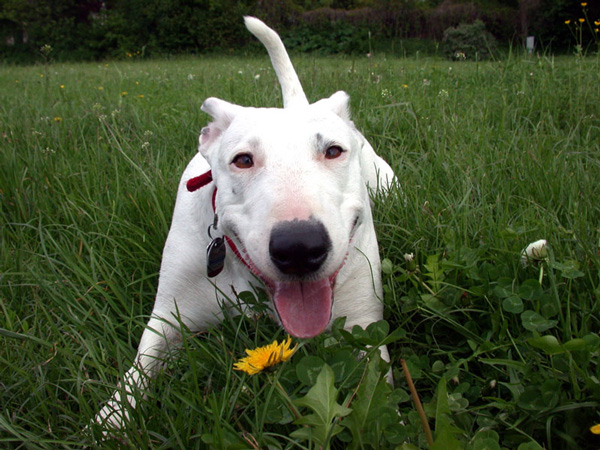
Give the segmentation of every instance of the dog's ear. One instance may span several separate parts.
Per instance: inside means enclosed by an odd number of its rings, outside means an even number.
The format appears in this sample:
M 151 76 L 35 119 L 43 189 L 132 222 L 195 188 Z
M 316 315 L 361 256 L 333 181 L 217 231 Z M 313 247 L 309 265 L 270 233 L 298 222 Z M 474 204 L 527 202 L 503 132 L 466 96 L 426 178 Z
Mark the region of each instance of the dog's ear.
M 229 126 L 233 120 L 241 111 L 243 107 L 215 98 L 207 98 L 201 106 L 201 110 L 207 113 L 213 118 L 212 122 L 202 129 L 199 141 L 200 146 L 199 149 L 202 154 L 206 156 L 211 146 L 215 141 Z
M 350 122 L 349 96 L 346 92 L 342 91 L 338 91 L 328 98 L 322 99 L 314 103 L 312 106 L 322 107 L 327 109 L 333 112 L 341 118 L 346 121 Z

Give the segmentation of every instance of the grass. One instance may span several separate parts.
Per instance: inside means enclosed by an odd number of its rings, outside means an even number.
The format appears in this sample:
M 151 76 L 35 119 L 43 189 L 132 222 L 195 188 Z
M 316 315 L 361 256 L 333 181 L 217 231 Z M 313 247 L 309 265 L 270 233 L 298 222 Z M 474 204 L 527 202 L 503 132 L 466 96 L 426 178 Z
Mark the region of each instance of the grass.
M 439 449 L 593 449 L 600 441 L 588 429 L 600 420 L 599 315 L 600 275 L 600 91 L 598 58 L 529 58 L 513 55 L 493 63 L 449 62 L 437 59 L 294 58 L 310 100 L 315 100 L 342 88 L 351 94 L 354 122 L 396 170 L 401 186 L 387 198 L 376 198 L 374 211 L 384 265 L 384 281 L 387 326 L 379 323 L 367 331 L 344 332 L 338 322 L 333 333 L 302 344 L 298 354 L 273 372 L 251 377 L 232 371 L 232 364 L 248 349 L 283 338 L 282 332 L 263 314 L 264 304 L 257 302 L 258 317 L 228 317 L 221 326 L 189 337 L 132 416 L 135 426 L 100 444 L 83 432 L 129 365 L 153 303 L 162 247 L 167 234 L 179 175 L 195 151 L 199 131 L 208 119 L 198 108 L 205 97 L 215 96 L 244 105 L 279 106 L 281 97 L 267 59 L 221 58 L 3 67 L 0 76 L 3 100 L 0 104 L 0 447 L 9 449 L 146 448 L 374 448 L 425 448 L 429 447 L 399 362 L 405 359 L 427 414 Z M 357 361 L 356 350 L 388 339 L 396 390 L 378 381 L 387 368 L 374 355 Z M 520 251 L 540 237 L 549 240 L 550 254 L 540 265 L 521 266 Z M 305 417 L 320 414 L 314 400 L 325 397 L 355 412 L 331 408 L 319 424 Z M 290 400 L 310 424 L 308 428 L 294 422 Z M 414 252 L 416 267 L 407 265 L 403 254 Z M 405 424 L 398 424 L 397 408 Z

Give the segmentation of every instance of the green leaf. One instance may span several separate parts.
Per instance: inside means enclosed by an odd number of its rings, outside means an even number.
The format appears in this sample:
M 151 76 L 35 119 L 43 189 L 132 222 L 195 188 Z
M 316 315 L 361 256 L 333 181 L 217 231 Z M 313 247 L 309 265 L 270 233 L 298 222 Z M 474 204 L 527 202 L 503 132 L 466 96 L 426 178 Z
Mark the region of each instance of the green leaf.
M 544 350 L 547 354 L 553 355 L 558 354 L 564 352 L 564 350 L 559 342 L 557 338 L 551 335 L 546 335 L 537 338 L 529 339 L 528 342 L 533 347 Z
M 390 259 L 386 258 L 381 261 L 381 270 L 384 274 L 388 275 L 393 273 L 394 267 L 393 269 L 393 264 Z
M 427 261 L 424 265 L 424 267 L 428 272 L 425 273 L 425 276 L 429 278 L 432 286 L 435 291 L 437 291 L 441 282 L 445 279 L 444 271 L 439 261 L 439 255 L 435 254 L 427 257 Z
M 341 382 L 346 380 L 353 372 L 358 364 L 358 361 L 355 355 L 351 352 L 347 350 L 338 350 L 328 362 L 334 373 L 336 381 Z
M 542 292 L 543 292 L 538 280 L 534 279 L 529 279 L 520 284 L 518 295 L 524 300 L 532 301 L 537 299 L 541 296 Z
M 313 414 L 305 415 L 295 421 L 296 424 L 305 425 L 309 427 L 303 427 L 290 434 L 293 437 L 313 442 L 320 446 L 326 446 L 330 438 L 341 431 L 341 426 L 332 422 L 335 417 L 343 417 L 351 413 L 351 409 L 338 404 L 336 400 L 338 392 L 334 385 L 334 374 L 332 369 L 326 364 L 324 364 L 313 387 L 307 393 L 304 397 L 294 400 L 294 404 L 299 407 L 305 407 L 313 411 Z
M 579 262 L 572 260 L 570 260 L 563 263 L 553 262 L 552 267 L 553 268 L 561 272 L 561 277 L 568 279 L 573 279 L 583 277 L 584 273 L 579 270 Z
M 317 382 L 317 378 L 323 367 L 325 363 L 321 358 L 314 356 L 309 355 L 304 357 L 297 363 L 296 368 L 296 374 L 300 382 L 308 386 L 312 386 Z
M 358 448 L 362 447 L 364 441 L 363 436 L 367 427 L 367 420 L 372 413 L 374 408 L 378 406 L 379 400 L 374 396 L 380 376 L 377 367 L 379 357 L 377 354 L 367 365 L 365 375 L 352 404 L 352 413 L 343 420 L 342 424 L 349 429 L 353 436 L 353 442 L 351 448 Z
M 499 437 L 498 433 L 492 430 L 488 429 L 479 430 L 473 439 L 472 445 L 468 447 L 471 450 L 500 450 L 501 448 L 499 444 Z
M 407 443 L 403 443 L 395 448 L 395 450 L 419 450 L 419 447 L 416 446 L 412 444 Z
M 531 441 L 527 443 L 523 443 L 519 445 L 517 450 L 543 450 L 543 447 L 538 444 L 538 443 L 534 441 Z
M 570 340 L 563 344 L 564 349 L 570 351 L 577 351 L 585 349 L 587 346 L 587 344 L 585 340 L 580 338 L 575 338 Z
M 517 314 L 522 313 L 524 308 L 522 299 L 515 295 L 511 295 L 503 300 L 502 305 L 503 310 L 510 313 Z
M 436 392 L 436 409 L 435 416 L 436 420 L 435 427 L 435 443 L 431 446 L 431 450 L 462 450 L 464 446 L 455 438 L 455 433 L 460 432 L 452 423 L 445 377 L 441 377 Z
M 556 326 L 558 322 L 557 320 L 550 320 L 546 319 L 542 316 L 534 311 L 528 310 L 521 314 L 521 318 L 522 324 L 524 328 L 530 331 L 543 332 Z

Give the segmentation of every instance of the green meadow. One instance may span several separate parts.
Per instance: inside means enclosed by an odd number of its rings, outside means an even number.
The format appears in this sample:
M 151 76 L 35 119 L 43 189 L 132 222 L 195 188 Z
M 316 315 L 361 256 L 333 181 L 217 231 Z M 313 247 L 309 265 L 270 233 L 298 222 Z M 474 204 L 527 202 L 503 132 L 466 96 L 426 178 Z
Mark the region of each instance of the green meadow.
M 239 294 L 253 304 L 253 314 L 236 315 L 237 298 L 220 326 L 199 334 L 184 333 L 183 343 L 133 412 L 129 427 L 104 438 L 92 419 L 130 365 L 154 300 L 162 248 L 168 232 L 179 176 L 196 151 L 198 135 L 209 118 L 199 110 L 203 99 L 214 96 L 243 105 L 280 107 L 282 96 L 267 57 L 201 57 L 154 61 L 135 59 L 104 63 L 2 66 L 0 77 L 0 449 L 294 449 L 588 449 L 599 449 L 600 437 L 589 430 L 600 421 L 600 83 L 600 58 L 532 57 L 518 53 L 492 62 L 454 62 L 433 58 L 387 59 L 382 56 L 347 58 L 292 57 L 311 102 L 342 89 L 350 93 L 353 121 L 375 148 L 393 167 L 400 183 L 386 197 L 374 197 L 374 213 L 383 263 L 385 321 L 363 329 L 345 330 L 340 320 L 331 332 L 301 344 L 290 360 L 252 377 L 231 368 L 246 351 L 286 337 L 267 315 L 264 294 Z M 539 260 L 522 263 L 522 249 L 541 238 L 549 243 Z M 392 358 L 393 388 L 381 380 L 389 368 L 372 348 L 387 342 Z M 406 381 L 409 372 L 433 438 L 428 436 Z

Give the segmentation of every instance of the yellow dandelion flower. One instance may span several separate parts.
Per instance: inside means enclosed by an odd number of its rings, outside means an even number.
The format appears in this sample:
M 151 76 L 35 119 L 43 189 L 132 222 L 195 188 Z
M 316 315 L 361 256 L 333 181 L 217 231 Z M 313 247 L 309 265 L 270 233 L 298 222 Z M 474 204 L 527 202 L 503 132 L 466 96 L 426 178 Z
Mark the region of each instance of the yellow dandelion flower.
M 568 25 L 571 23 L 571 20 L 565 20 L 565 22 L 564 23 Z
M 128 94 L 128 92 L 126 91 L 122 91 L 121 94 L 123 96 L 127 96 Z
M 141 94 L 137 96 L 140 98 L 144 98 L 144 96 L 145 95 Z
M 585 21 L 585 19 L 584 18 L 580 18 L 578 19 L 580 23 L 584 23 Z
M 408 89 L 408 85 L 407 84 L 403 84 L 402 87 L 406 89 L 407 87 Z
M 590 431 L 594 434 L 600 435 L 600 424 L 597 424 L 590 427 Z
M 52 119 L 56 122 L 62 122 L 63 120 L 63 118 L 61 117 L 57 117 L 59 116 L 55 117 Z
M 104 89 L 103 86 L 98 86 L 98 88 L 97 89 L 101 91 Z
M 582 7 L 586 7 L 587 6 L 587 2 L 582 2 L 581 5 Z
M 594 23 L 596 26 L 600 26 L 600 21 L 594 21 Z
M 61 89 L 64 89 L 65 87 L 64 83 L 63 85 L 62 83 L 60 86 Z
M 288 336 L 287 340 L 280 343 L 274 340 L 271 344 L 251 350 L 246 349 L 247 356 L 239 360 L 234 366 L 234 370 L 243 371 L 250 375 L 254 375 L 266 369 L 288 360 L 292 356 L 296 349 L 297 345 L 290 349 L 291 342 L 291 337 Z

